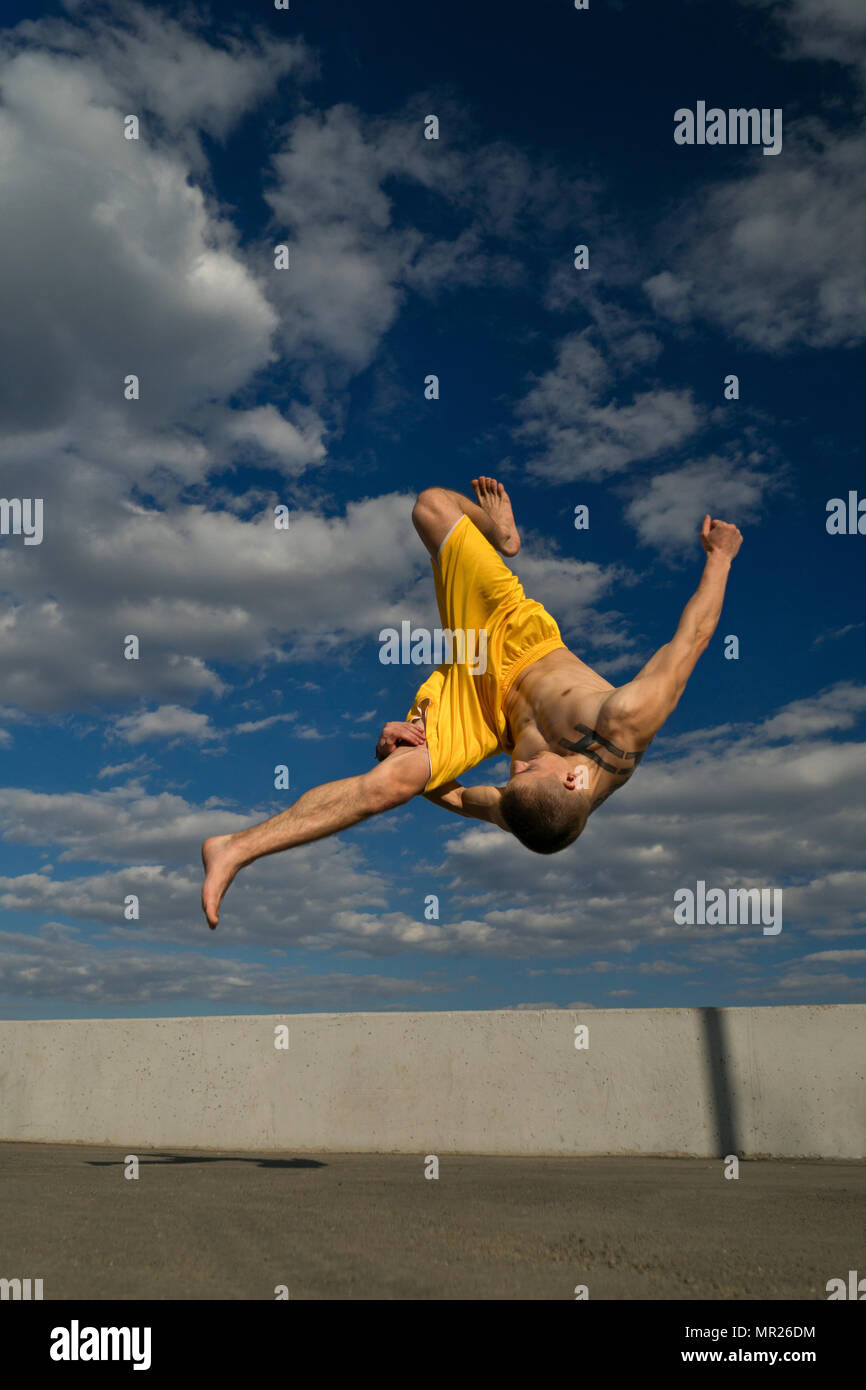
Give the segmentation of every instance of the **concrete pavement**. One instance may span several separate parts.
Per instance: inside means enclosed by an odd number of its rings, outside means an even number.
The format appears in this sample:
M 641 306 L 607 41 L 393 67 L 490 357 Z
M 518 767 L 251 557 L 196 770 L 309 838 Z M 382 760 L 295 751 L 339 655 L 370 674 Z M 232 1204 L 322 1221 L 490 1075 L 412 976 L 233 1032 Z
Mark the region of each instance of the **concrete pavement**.
M 636 1157 L 549 1158 L 439 1155 L 439 1180 L 425 1178 L 424 1155 L 310 1155 L 139 1150 L 139 1179 L 125 1179 L 123 1149 L 0 1142 L 0 1278 L 43 1278 L 45 1299 L 273 1299 L 276 1285 L 287 1285 L 291 1299 L 573 1299 L 575 1284 L 587 1284 L 591 1299 L 826 1299 L 826 1282 L 865 1266 L 866 1166 L 852 1161 L 758 1160 L 740 1162 L 739 1179 L 725 1180 L 722 1160 Z

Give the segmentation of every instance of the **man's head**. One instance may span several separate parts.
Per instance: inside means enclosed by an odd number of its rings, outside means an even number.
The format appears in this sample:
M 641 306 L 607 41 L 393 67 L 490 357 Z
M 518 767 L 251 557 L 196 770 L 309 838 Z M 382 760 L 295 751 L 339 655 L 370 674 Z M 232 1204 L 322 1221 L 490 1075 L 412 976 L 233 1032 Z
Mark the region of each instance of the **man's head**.
M 499 811 L 506 826 L 526 847 L 537 853 L 550 854 L 565 848 L 577 838 L 584 828 L 590 812 L 590 795 L 579 784 L 573 761 L 569 767 L 567 761 L 557 754 L 547 752 L 538 755 L 527 762 L 515 762 L 511 778 L 503 790 L 499 804 Z

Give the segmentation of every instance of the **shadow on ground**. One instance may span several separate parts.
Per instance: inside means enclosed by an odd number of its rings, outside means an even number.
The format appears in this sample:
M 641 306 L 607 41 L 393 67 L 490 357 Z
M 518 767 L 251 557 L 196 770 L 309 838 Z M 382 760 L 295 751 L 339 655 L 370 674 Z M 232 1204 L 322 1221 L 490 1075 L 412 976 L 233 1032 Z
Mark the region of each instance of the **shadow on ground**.
M 273 1159 L 265 1157 L 246 1157 L 230 1155 L 206 1156 L 193 1156 L 161 1153 L 138 1158 L 139 1166 L 154 1165 L 161 1166 L 220 1163 L 238 1163 L 253 1164 L 261 1168 L 292 1169 L 322 1168 L 328 1165 L 316 1160 L 299 1158 L 289 1159 Z M 114 1159 L 110 1160 L 87 1160 L 88 1166 L 100 1167 L 125 1166 L 125 1159 Z

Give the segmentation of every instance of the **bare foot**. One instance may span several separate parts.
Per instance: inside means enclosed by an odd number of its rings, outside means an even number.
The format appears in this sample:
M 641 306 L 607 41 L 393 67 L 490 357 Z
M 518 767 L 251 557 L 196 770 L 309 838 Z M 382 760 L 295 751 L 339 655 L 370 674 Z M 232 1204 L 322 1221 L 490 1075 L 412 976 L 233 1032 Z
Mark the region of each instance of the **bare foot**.
M 515 523 L 510 499 L 503 485 L 490 477 L 480 477 L 472 480 L 472 486 L 478 505 L 489 515 L 494 531 L 491 542 L 503 555 L 512 556 L 517 554 L 521 546 L 521 540 Z
M 218 925 L 220 903 L 227 889 L 241 866 L 241 861 L 232 849 L 233 835 L 224 835 L 207 838 L 202 847 L 202 858 L 205 870 L 205 878 L 202 891 L 202 905 L 210 927 L 214 929 Z

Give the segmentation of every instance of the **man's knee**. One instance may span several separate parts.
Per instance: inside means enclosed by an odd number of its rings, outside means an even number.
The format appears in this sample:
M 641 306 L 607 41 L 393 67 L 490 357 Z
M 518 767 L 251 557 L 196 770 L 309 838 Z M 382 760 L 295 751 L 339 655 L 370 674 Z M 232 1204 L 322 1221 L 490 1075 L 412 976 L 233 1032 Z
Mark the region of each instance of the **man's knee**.
M 392 754 L 360 778 L 363 806 L 366 815 L 379 814 L 405 804 L 423 791 L 429 776 L 429 762 L 426 748 L 417 747 L 408 752 L 403 751 L 399 757 Z
M 454 504 L 447 491 L 440 487 L 431 487 L 422 490 L 418 495 L 413 508 L 412 517 L 416 525 L 436 519 L 449 509 L 453 509 Z

